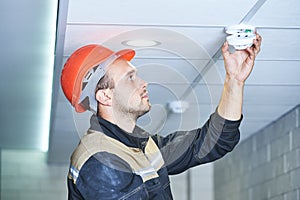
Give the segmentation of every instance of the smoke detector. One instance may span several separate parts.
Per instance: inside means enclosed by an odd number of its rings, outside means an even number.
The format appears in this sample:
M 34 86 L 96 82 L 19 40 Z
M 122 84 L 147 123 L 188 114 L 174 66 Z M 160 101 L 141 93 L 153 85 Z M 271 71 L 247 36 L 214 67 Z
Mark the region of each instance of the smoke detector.
M 173 101 L 168 103 L 168 106 L 169 110 L 173 112 L 174 113 L 181 114 L 179 113 L 184 113 L 189 107 L 189 103 L 185 101 L 181 101 L 177 100 L 179 101 Z
M 227 42 L 236 49 L 239 50 L 245 49 L 252 46 L 253 45 L 253 41 L 256 37 L 255 31 L 255 27 L 250 25 L 242 24 L 237 24 L 239 25 L 234 25 L 228 26 L 225 28 L 225 32 L 230 35 L 226 37 Z

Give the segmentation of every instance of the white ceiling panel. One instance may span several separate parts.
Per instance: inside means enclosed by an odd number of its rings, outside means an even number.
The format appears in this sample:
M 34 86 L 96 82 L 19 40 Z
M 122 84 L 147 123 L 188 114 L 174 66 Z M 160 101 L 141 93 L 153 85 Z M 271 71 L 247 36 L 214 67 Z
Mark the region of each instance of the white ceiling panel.
M 237 23 L 250 9 L 256 1 L 252 0 L 243 2 L 242 6 L 232 6 L 241 4 L 239 0 L 217 1 L 219 0 L 204 1 L 195 1 L 191 0 L 183 1 L 173 1 L 169 0 L 161 1 L 157 0 L 151 1 L 137 1 L 139 0 L 129 1 L 113 0 L 103 3 L 102 1 L 92 0 L 81 1 L 77 0 L 69 1 L 68 23 L 78 23 L 111 24 L 135 24 L 146 25 L 150 24 L 163 25 L 221 25 L 229 23 Z
M 142 59 L 136 58 L 131 61 L 138 69 L 138 75 L 146 81 L 150 83 L 156 83 L 154 82 L 165 83 L 191 83 L 199 74 L 205 65 L 207 64 L 208 60 L 198 60 L 174 59 L 168 59 L 156 58 Z M 173 74 L 172 78 L 169 76 Z
M 295 106 L 299 104 L 300 100 L 300 86 L 298 85 L 294 86 L 276 85 L 267 85 L 259 86 L 251 85 L 247 85 L 245 89 L 244 96 L 244 100 L 245 104 L 262 105 L 293 105 Z
M 192 104 L 199 104 L 217 105 L 219 102 L 221 95 L 221 94 L 223 87 L 222 85 L 201 84 L 199 84 L 195 86 L 197 87 L 192 88 L 191 92 L 189 93 L 185 99 L 186 100 L 190 102 Z
M 258 54 L 258 59 L 267 60 L 299 60 L 300 45 L 300 29 L 287 29 L 281 28 L 283 29 L 258 29 L 258 32 L 262 35 L 263 39 L 263 41 L 261 51 L 259 55 Z
M 178 100 L 180 99 L 184 92 L 189 86 L 189 84 L 174 84 L 152 83 L 148 85 L 149 98 L 152 103 L 155 104 L 160 104 L 164 105 L 169 102 L 173 101 Z
M 254 105 L 248 105 L 246 104 L 243 108 L 243 112 L 245 116 L 245 120 L 250 121 L 261 121 L 259 120 L 268 121 L 272 121 L 276 119 L 277 118 L 291 109 L 292 109 L 293 105 L 271 105 L 273 104 L 267 105 L 258 105 L 260 104 Z
M 300 1 L 298 0 L 267 0 L 266 2 L 250 22 L 252 24 L 257 26 L 278 27 L 300 27 Z
M 257 61 L 254 70 L 253 68 L 253 72 L 247 81 L 247 84 L 268 85 L 279 85 L 296 86 L 300 86 L 300 61 Z
M 224 42 L 226 34 L 225 35 L 223 27 L 207 29 L 208 28 L 196 28 L 176 27 L 158 28 L 131 26 L 107 26 L 85 25 L 67 25 L 65 45 L 64 55 L 68 56 L 79 47 L 91 43 L 102 44 L 116 51 L 125 48 L 133 48 L 137 50 L 137 57 L 160 58 L 174 58 L 197 59 L 209 59 L 222 44 Z M 139 39 L 155 41 L 161 43 L 158 45 L 153 47 L 137 48 L 123 45 L 124 41 L 133 40 L 137 40 Z
M 249 84 L 254 85 L 252 84 L 261 85 L 273 85 L 271 84 L 278 85 L 300 85 L 300 61 L 294 61 L 296 60 L 288 61 L 290 60 L 285 61 L 275 60 L 257 60 L 254 67 L 252 72 L 248 79 L 247 78 L 246 84 Z M 222 77 L 226 76 L 225 75 L 225 69 L 223 64 L 223 60 L 219 60 L 216 64 L 218 68 L 218 70 Z
M 64 49 L 64 55 L 67 56 L 71 55 L 76 49 L 84 45 L 96 43 L 94 44 L 104 44 L 105 41 L 110 40 L 116 37 L 125 32 L 131 31 L 136 29 L 136 27 L 116 26 L 107 26 L 87 25 L 67 25 L 66 29 L 66 33 Z M 118 50 L 110 46 L 109 48 L 116 50 Z

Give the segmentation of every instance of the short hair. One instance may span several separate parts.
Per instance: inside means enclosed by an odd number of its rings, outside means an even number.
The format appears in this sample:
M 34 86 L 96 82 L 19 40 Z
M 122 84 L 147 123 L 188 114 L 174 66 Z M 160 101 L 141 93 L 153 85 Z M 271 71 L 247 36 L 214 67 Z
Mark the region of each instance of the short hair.
M 99 91 L 97 90 L 106 89 L 113 89 L 115 85 L 113 79 L 110 74 L 109 72 L 106 72 L 104 76 L 99 80 L 96 86 L 95 92 Z

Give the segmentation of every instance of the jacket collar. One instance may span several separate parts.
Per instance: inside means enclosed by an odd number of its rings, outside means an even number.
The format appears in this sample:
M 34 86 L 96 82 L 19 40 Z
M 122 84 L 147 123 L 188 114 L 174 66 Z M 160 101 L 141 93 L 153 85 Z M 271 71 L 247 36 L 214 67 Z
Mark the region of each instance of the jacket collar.
M 101 132 L 112 138 L 117 140 L 123 143 L 127 146 L 144 150 L 145 147 L 147 143 L 150 134 L 141 128 L 137 126 L 136 125 L 132 133 L 129 133 L 121 129 L 121 128 L 114 124 L 98 116 L 94 115 L 93 114 L 90 120 L 90 129 Z

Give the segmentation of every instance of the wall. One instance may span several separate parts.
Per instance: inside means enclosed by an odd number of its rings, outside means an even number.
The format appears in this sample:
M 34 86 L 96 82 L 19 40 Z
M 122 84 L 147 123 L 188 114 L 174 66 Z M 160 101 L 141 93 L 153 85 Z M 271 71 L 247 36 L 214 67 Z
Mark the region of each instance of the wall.
M 66 175 L 68 170 L 68 165 L 48 165 L 46 162 L 47 154 L 42 152 L 35 151 L 13 150 L 2 150 L 2 158 L 1 162 L 2 166 L 1 175 L 1 200 L 60 200 L 67 199 Z
M 197 200 L 201 199 L 206 200 L 213 200 L 213 165 L 212 163 L 208 163 L 200 166 L 195 167 L 189 170 L 189 172 L 185 172 L 179 175 L 170 176 L 172 192 L 175 200 Z
M 300 118 L 300 104 L 298 106 L 274 122 L 244 141 L 239 144 L 235 150 L 214 164 L 214 188 L 215 200 L 263 200 L 267 199 L 274 200 L 300 200 Z

